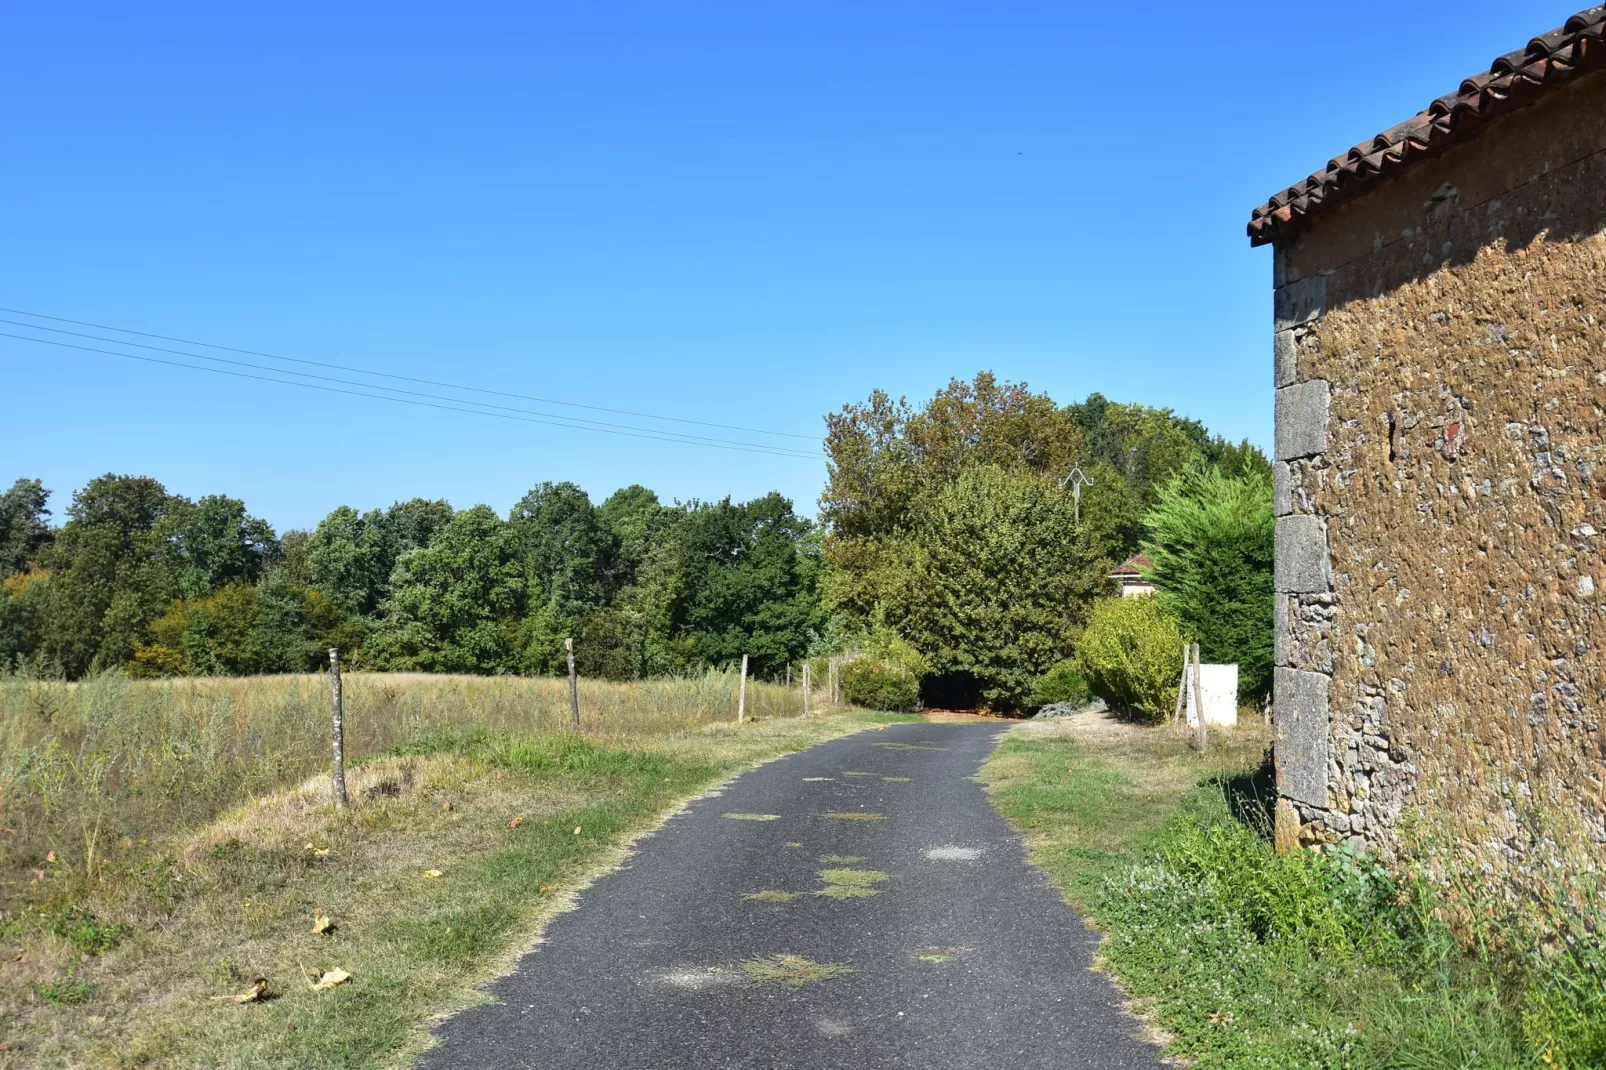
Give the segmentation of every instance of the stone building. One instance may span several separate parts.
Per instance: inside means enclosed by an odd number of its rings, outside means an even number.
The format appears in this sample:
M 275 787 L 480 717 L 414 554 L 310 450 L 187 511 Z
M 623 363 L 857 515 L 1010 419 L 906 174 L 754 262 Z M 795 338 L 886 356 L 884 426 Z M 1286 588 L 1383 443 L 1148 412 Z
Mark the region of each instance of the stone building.
M 1392 858 L 1415 817 L 1455 837 L 1478 862 L 1495 866 L 1521 859 L 1539 838 L 1565 837 L 1597 860 L 1606 841 L 1606 555 L 1606 109 L 1606 8 L 1596 6 L 1505 56 L 1414 117 L 1364 142 L 1254 211 L 1247 231 L 1253 245 L 1273 245 L 1275 298 L 1276 626 L 1275 704 L 1279 842 L 1319 843 L 1357 836 Z

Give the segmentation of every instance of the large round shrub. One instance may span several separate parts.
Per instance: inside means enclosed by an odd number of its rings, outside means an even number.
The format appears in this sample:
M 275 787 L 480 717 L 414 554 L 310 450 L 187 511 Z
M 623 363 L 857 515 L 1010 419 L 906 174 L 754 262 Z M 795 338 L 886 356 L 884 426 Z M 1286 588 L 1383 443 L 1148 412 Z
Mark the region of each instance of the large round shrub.
M 1076 667 L 1093 692 L 1114 707 L 1135 711 L 1152 722 L 1163 721 L 1173 713 L 1181 676 L 1184 635 L 1177 618 L 1152 596 L 1110 598 L 1094 603 L 1087 627 L 1077 648 Z
M 919 679 L 904 668 L 872 657 L 863 657 L 846 664 L 841 671 L 842 692 L 851 703 L 869 709 L 901 712 L 912 711 L 917 707 L 919 696 Z

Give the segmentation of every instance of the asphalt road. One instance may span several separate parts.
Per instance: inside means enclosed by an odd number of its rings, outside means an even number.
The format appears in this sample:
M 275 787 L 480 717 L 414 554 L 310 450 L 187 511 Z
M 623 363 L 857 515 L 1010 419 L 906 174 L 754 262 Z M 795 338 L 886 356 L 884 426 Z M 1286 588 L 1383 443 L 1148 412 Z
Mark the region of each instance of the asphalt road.
M 592 885 L 577 909 L 554 920 L 543 943 L 489 990 L 500 1002 L 458 1013 L 436 1029 L 441 1044 L 421 1057 L 421 1066 L 441 1070 L 505 1068 L 962 1068 L 1156 1068 L 1161 1065 L 1104 975 L 1089 970 L 1096 939 L 1027 860 L 1023 843 L 991 808 L 973 776 L 1004 726 L 909 723 L 828 742 L 749 771 L 718 795 L 701 799 L 642 843 L 627 866 Z M 742 963 L 786 955 L 852 970 L 799 985 L 754 980 Z M 764 891 L 802 894 L 779 903 L 743 898 Z M 813 894 L 856 885 L 877 894 Z M 862 858 L 861 862 L 822 861 L 828 855 Z M 728 815 L 779 815 L 765 821 Z M 869 820 L 831 814 L 882 815 Z

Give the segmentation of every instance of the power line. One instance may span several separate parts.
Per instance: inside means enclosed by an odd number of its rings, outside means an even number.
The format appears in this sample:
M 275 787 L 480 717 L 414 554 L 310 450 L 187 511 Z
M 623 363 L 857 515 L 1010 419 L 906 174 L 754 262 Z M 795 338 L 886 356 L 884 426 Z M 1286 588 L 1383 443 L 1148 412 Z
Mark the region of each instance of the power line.
M 1 312 L 144 337 L 246 355 L 402 381 L 542 403 L 656 420 L 775 436 L 817 441 L 817 436 L 653 414 L 582 403 L 564 401 L 428 379 L 412 377 L 332 363 L 321 362 L 140 331 L 22 310 L 0 307 Z
M 483 409 L 415 400 L 252 374 L 225 369 L 185 364 L 175 361 L 78 345 L 70 343 L 0 332 L 1 337 L 163 365 L 303 388 L 429 408 L 460 412 L 521 422 L 593 431 L 629 437 L 777 456 L 819 459 L 818 455 L 755 444 L 745 445 L 698 441 L 683 437 L 669 437 L 664 433 L 643 429 L 637 431 L 559 423 L 554 420 L 487 411 Z
M 694 435 L 685 432 L 655 429 L 575 417 L 484 402 L 478 402 L 440 395 L 267 366 L 259 364 L 93 335 L 1 318 L 0 323 L 79 338 L 218 363 L 339 384 L 473 406 L 477 409 L 492 409 L 543 417 L 553 421 L 563 421 L 557 426 L 574 426 L 590 429 L 610 428 L 644 433 L 670 440 L 682 440 L 699 444 L 715 444 L 754 447 L 793 455 L 814 457 L 819 454 L 789 447 Z M 48 341 L 24 336 L 10 336 L 25 340 Z M 183 367 L 196 367 L 192 365 L 177 365 Z M 90 350 L 110 353 L 114 351 Z

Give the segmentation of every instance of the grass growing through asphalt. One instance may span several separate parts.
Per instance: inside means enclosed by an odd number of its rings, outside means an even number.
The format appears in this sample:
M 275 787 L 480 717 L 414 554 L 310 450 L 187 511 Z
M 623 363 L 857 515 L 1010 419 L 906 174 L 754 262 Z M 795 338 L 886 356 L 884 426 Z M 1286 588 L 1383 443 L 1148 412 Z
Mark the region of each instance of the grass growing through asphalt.
M 853 968 L 843 964 L 817 963 L 800 956 L 789 954 L 782 954 L 745 961 L 740 965 L 750 981 L 760 984 L 782 984 L 795 988 L 855 972 Z
M 993 754 L 981 773 L 1000 812 L 1025 833 L 1036 860 L 1073 903 L 1107 934 L 1100 960 L 1135 999 L 1139 1011 L 1168 1036 L 1168 1052 L 1198 1067 L 1497 1067 L 1602 1065 L 1604 1027 L 1589 1024 L 1587 988 L 1600 985 L 1586 965 L 1555 981 L 1565 952 L 1535 975 L 1462 944 L 1440 920 L 1441 890 L 1411 876 L 1391 876 L 1374 860 L 1350 851 L 1279 856 L 1255 827 L 1265 814 L 1247 794 L 1270 794 L 1269 780 L 1255 772 L 1265 732 L 1214 733 L 1210 752 L 1198 756 L 1167 730 L 1124 725 L 1097 714 L 1020 728 Z M 1570 1032 L 1535 1028 L 1534 1007 L 1554 1006 L 1556 999 L 1571 1000 L 1549 1019 L 1576 1023 Z
M 352 808 L 336 815 L 322 775 L 267 794 L 186 828 L 146 824 L 140 837 L 87 865 L 66 836 L 54 862 L 37 859 L 40 874 L 9 890 L 22 903 L 0 919 L 8 969 L 0 980 L 0 1066 L 349 1067 L 395 1064 L 420 1045 L 429 1016 L 480 1000 L 473 986 L 504 970 L 588 876 L 618 857 L 623 844 L 681 801 L 751 764 L 889 718 L 855 712 L 830 717 L 778 719 L 743 725 L 662 720 L 657 731 L 577 737 L 536 727 L 528 733 L 463 726 L 423 727 L 348 772 Z M 302 969 L 349 972 L 347 983 L 317 992 Z M 250 991 L 256 977 L 268 978 L 270 999 L 241 1004 L 222 998 Z M 94 731 L 81 728 L 54 743 L 92 753 Z M 325 934 L 312 931 L 318 909 L 333 923 Z M 133 808 L 143 819 L 162 811 L 154 802 Z M 285 731 L 258 725 L 257 739 Z M 160 796 L 160 781 L 139 785 Z

